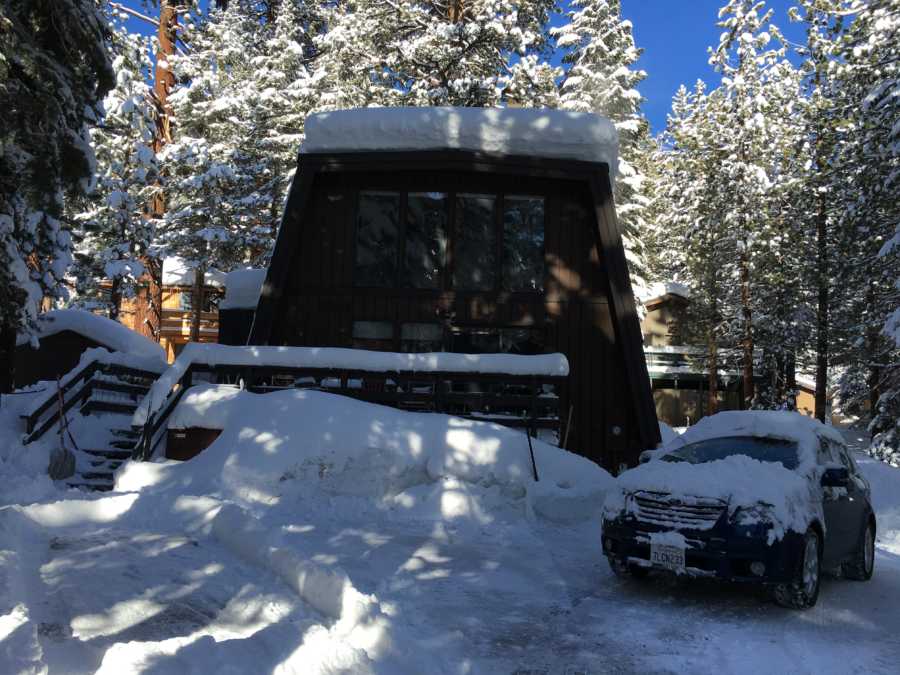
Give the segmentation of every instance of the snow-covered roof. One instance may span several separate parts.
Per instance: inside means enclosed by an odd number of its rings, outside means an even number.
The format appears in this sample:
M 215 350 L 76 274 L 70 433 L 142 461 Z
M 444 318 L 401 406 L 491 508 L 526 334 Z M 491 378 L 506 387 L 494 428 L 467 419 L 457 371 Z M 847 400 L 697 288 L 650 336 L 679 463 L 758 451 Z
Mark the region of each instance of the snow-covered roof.
M 635 292 L 639 299 L 645 304 L 647 304 L 668 295 L 674 295 L 686 299 L 690 299 L 691 295 L 691 291 L 686 285 L 676 282 L 658 282 L 646 287 L 636 288 Z
M 161 346 L 118 322 L 83 310 L 73 309 L 48 311 L 38 317 L 35 337 L 39 339 L 65 331 L 71 331 L 90 339 L 113 350 L 151 359 L 165 358 L 165 352 Z M 22 333 L 17 340 L 17 346 L 29 343 L 30 336 Z
M 170 257 L 163 260 L 162 281 L 164 285 L 177 286 L 192 286 L 194 282 L 194 271 L 197 265 L 195 261 L 187 261 L 178 257 Z M 208 269 L 205 274 L 205 284 L 211 286 L 224 286 L 226 274 L 216 269 Z
M 465 150 L 505 155 L 569 159 L 604 163 L 617 168 L 618 136 L 614 124 L 596 114 L 546 109 L 424 107 L 400 107 L 345 110 L 313 114 L 305 121 L 305 137 L 301 153 L 432 150 L 439 149 Z
M 258 303 L 262 285 L 265 281 L 267 269 L 249 268 L 229 272 L 225 277 L 225 296 L 219 305 L 219 310 L 234 309 L 255 309 Z

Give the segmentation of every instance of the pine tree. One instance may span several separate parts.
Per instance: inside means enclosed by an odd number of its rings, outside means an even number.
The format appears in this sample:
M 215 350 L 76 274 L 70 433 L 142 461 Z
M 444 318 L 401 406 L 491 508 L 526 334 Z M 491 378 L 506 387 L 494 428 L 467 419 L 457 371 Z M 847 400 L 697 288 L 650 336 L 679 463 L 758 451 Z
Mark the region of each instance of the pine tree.
M 738 315 L 729 317 L 729 329 L 740 334 L 744 403 L 748 406 L 753 403 L 755 393 L 754 376 L 754 272 L 761 264 L 760 258 L 768 255 L 777 229 L 763 207 L 771 186 L 770 173 L 771 165 L 768 160 L 769 138 L 766 116 L 767 109 L 766 92 L 767 78 L 772 68 L 784 58 L 784 47 L 770 47 L 771 38 L 781 38 L 776 28 L 770 24 L 771 11 L 762 12 L 765 3 L 752 0 L 731 0 L 719 12 L 719 26 L 724 29 L 718 47 L 711 51 L 710 62 L 722 76 L 721 89 L 727 109 L 727 122 L 731 132 L 723 137 L 727 149 L 726 158 L 719 170 L 732 198 L 732 206 L 724 216 L 729 234 L 734 240 L 738 258 L 738 282 L 740 290 L 740 310 Z
M 103 308 L 113 320 L 119 317 L 122 298 L 133 296 L 145 269 L 142 260 L 153 243 L 154 224 L 149 215 L 149 202 L 155 195 L 158 170 L 153 144 L 156 122 L 156 107 L 147 83 L 152 66 L 149 41 L 140 35 L 129 33 L 114 15 L 111 19 L 113 65 L 116 76 L 116 87 L 103 100 L 103 117 L 101 123 L 91 130 L 91 144 L 97 159 L 97 183 L 94 191 L 87 199 L 70 204 L 68 209 L 77 223 L 74 274 L 78 295 L 77 302 L 82 305 Z
M 350 0 L 336 4 L 329 14 L 329 29 L 317 42 L 324 55 L 320 65 L 327 92 L 323 103 L 330 108 L 351 108 L 371 106 L 496 106 L 507 102 L 527 107 L 555 105 L 557 71 L 542 59 L 547 53 L 547 25 L 554 0 L 468 0 L 459 3 L 442 0 Z
M 644 286 L 646 275 L 643 244 L 651 226 L 647 220 L 648 207 L 653 198 L 653 184 L 647 177 L 654 148 L 649 138 L 649 127 L 640 110 L 643 98 L 636 88 L 646 76 L 645 72 L 634 67 L 642 52 L 635 46 L 630 22 L 621 18 L 621 3 L 617 0 L 572 0 L 568 14 L 569 23 L 552 31 L 558 47 L 566 52 L 562 62 L 568 67 L 560 86 L 560 107 L 577 111 L 598 113 L 611 119 L 619 132 L 620 146 L 619 167 L 613 167 L 616 173 L 614 197 L 634 286 Z
M 0 5 L 0 105 L 3 111 L 0 133 L 0 391 L 7 391 L 12 382 L 12 353 L 17 333 L 32 321 L 42 297 L 58 298 L 66 295 L 64 279 L 71 257 L 71 238 L 68 225 L 61 221 L 66 196 L 90 191 L 95 164 L 88 137 L 88 128 L 99 116 L 99 103 L 114 84 L 114 75 L 107 51 L 108 33 L 100 9 L 104 3 L 99 0 L 10 0 Z

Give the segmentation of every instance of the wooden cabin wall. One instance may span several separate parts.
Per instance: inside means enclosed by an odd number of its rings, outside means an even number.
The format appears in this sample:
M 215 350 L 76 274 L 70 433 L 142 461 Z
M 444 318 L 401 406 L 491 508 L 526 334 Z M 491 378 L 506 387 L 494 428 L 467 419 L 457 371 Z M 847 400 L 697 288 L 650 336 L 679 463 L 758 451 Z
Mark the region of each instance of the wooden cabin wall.
M 67 330 L 41 338 L 39 349 L 32 349 L 29 343 L 15 347 L 15 376 L 14 387 L 19 388 L 31 385 L 39 381 L 53 381 L 69 372 L 77 366 L 84 351 L 88 349 L 105 346 L 97 342 L 72 331 Z
M 623 463 L 635 463 L 639 449 L 639 434 L 610 312 L 608 280 L 599 254 L 590 194 L 584 182 L 444 172 L 392 174 L 319 174 L 311 191 L 312 209 L 306 208 L 305 222 L 291 224 L 302 229 L 268 344 L 353 347 L 353 321 L 392 321 L 395 338 L 384 349 L 400 350 L 400 325 L 405 322 L 434 323 L 470 328 L 531 327 L 543 336 L 544 351 L 561 351 L 570 361 L 569 389 L 563 393 L 561 425 L 565 426 L 572 403 L 572 425 L 566 448 L 593 459 L 613 472 Z M 439 290 L 358 288 L 353 286 L 356 198 L 358 189 L 374 190 L 497 193 L 545 197 L 545 287 L 543 292 L 454 292 L 447 283 Z M 452 249 L 448 266 L 454 265 Z

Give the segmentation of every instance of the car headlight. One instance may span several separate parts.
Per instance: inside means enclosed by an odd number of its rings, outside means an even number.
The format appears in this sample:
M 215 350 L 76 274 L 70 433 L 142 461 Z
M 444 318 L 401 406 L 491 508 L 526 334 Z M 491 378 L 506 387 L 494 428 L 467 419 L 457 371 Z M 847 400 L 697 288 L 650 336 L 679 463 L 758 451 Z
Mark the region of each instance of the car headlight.
M 736 509 L 731 519 L 733 524 L 740 528 L 755 530 L 758 529 L 767 529 L 771 527 L 776 519 L 774 505 L 762 502 L 758 503 L 750 506 L 743 506 Z

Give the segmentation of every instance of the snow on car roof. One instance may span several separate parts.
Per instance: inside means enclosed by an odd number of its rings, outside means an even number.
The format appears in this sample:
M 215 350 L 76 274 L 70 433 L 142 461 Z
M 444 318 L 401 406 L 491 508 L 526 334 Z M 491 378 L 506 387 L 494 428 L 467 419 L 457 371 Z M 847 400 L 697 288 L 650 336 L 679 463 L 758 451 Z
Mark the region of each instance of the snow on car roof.
M 604 163 L 613 168 L 617 167 L 618 135 L 614 125 L 608 120 L 592 113 L 541 109 L 428 107 L 400 107 L 396 108 L 370 108 L 317 113 L 307 117 L 302 153 L 433 150 L 449 149 L 523 156 L 569 159 Z
M 705 417 L 665 448 L 670 451 L 685 445 L 713 438 L 749 435 L 759 437 L 779 438 L 797 442 L 800 454 L 801 465 L 809 461 L 814 462 L 817 448 L 817 436 L 825 436 L 843 445 L 843 437 L 833 428 L 825 425 L 815 419 L 796 412 L 786 411 L 725 411 Z

